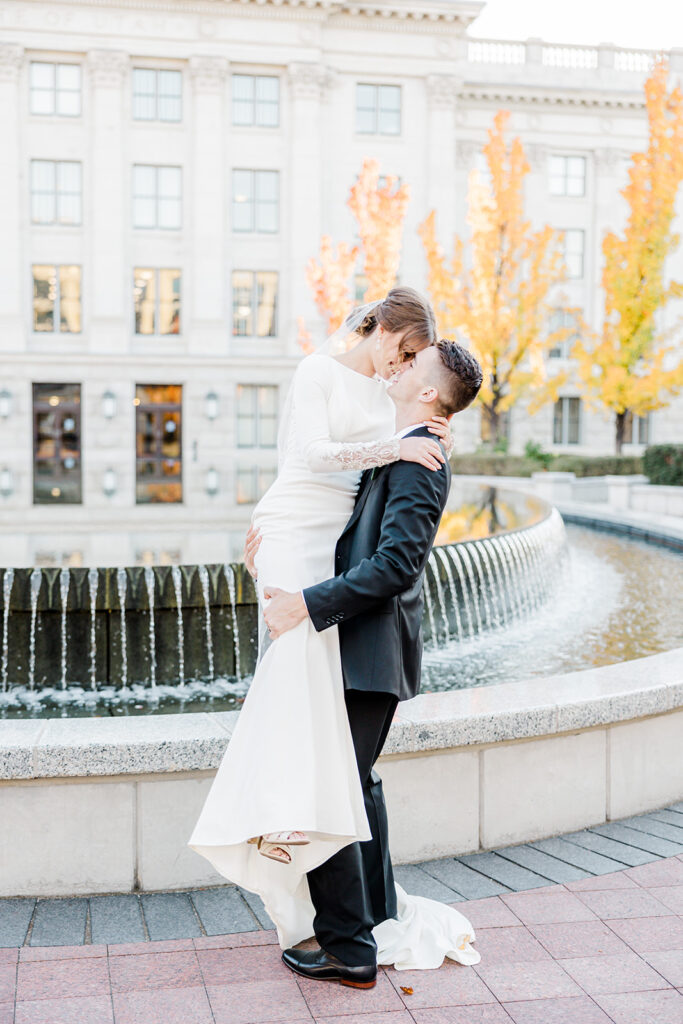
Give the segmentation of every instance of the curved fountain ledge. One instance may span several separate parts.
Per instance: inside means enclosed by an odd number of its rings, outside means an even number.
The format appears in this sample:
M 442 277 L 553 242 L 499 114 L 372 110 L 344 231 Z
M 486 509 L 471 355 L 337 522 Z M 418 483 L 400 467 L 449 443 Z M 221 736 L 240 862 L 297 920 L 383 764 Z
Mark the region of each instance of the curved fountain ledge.
M 683 648 L 629 662 L 539 679 L 422 695 L 400 705 L 379 765 L 389 806 L 392 854 L 398 864 L 527 842 L 648 811 L 683 799 Z M 223 882 L 186 844 L 215 770 L 228 743 L 239 711 L 133 717 L 0 720 L 0 896 L 47 895 L 183 888 Z

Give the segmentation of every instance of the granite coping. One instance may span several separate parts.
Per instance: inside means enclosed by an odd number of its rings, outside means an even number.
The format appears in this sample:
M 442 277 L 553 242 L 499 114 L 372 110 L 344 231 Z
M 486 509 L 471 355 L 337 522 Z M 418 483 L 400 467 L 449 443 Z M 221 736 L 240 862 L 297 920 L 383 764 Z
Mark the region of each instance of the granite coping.
M 627 662 L 555 676 L 440 693 L 425 693 L 400 705 L 384 749 L 384 755 L 408 754 L 512 741 L 608 725 L 672 711 L 683 706 L 683 648 Z M 239 711 L 121 718 L 0 721 L 0 780 L 14 780 L 156 774 L 216 769 L 236 724 Z

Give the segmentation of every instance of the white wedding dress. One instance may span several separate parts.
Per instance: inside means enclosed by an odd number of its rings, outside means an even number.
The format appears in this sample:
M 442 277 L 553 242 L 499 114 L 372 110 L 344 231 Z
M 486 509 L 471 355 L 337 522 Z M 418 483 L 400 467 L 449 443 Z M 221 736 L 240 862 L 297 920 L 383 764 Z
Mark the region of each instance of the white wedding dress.
M 208 859 L 222 876 L 261 896 L 276 928 L 283 949 L 312 936 L 314 911 L 305 874 L 351 842 L 367 840 L 370 835 L 345 705 L 337 626 L 318 633 L 308 619 L 264 648 L 234 731 L 188 845 Z M 362 375 L 329 356 L 313 354 L 302 360 L 294 376 L 285 426 L 286 442 L 278 477 L 256 507 L 252 520 L 263 536 L 256 560 L 260 602 L 266 585 L 296 592 L 334 575 L 335 544 L 352 512 L 361 470 L 398 459 L 393 406 L 383 382 Z M 397 885 L 399 916 L 374 928 L 379 964 L 394 964 L 398 969 L 439 967 L 446 955 L 466 965 L 478 962 L 481 956 L 471 945 L 475 930 L 460 912 L 441 903 L 408 895 Z M 309 845 L 290 847 L 292 862 L 287 865 L 263 857 L 247 839 L 266 833 L 297 829 L 309 834 Z

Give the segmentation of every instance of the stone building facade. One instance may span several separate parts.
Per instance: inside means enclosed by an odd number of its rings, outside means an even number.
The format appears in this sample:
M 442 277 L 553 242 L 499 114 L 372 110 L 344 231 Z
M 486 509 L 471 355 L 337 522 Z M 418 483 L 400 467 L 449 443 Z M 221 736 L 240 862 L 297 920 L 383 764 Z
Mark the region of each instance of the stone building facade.
M 274 477 L 277 410 L 298 357 L 297 320 L 303 315 L 315 338 L 323 333 L 303 272 L 323 233 L 353 242 L 354 225 L 344 200 L 365 156 L 378 158 L 383 173 L 397 175 L 411 186 L 400 279 L 424 290 L 427 269 L 415 228 L 433 207 L 443 242 L 465 229 L 467 183 L 496 110 L 508 108 L 531 162 L 526 205 L 531 220 L 567 229 L 568 297 L 596 325 L 600 317 L 600 247 L 603 231 L 621 225 L 627 157 L 645 141 L 642 85 L 654 54 L 624 50 L 476 39 L 476 18 L 482 4 L 457 0 L 346 2 L 175 0 L 6 0 L 0 3 L 0 239 L 0 559 L 5 564 L 223 560 L 237 553 L 254 501 Z M 572 384 L 557 407 L 547 406 L 531 419 L 521 406 L 509 417 L 511 451 L 533 439 L 551 451 L 610 452 L 614 428 L 602 414 L 588 410 Z M 631 450 L 683 434 L 681 402 L 633 426 Z M 480 414 L 473 408 L 455 425 L 457 451 L 473 450 L 480 442 Z M 673 74 L 683 73 L 683 52 L 670 54 Z M 564 352 L 549 359 L 550 372 L 568 365 Z M 683 254 L 671 260 L 671 275 L 683 276 Z

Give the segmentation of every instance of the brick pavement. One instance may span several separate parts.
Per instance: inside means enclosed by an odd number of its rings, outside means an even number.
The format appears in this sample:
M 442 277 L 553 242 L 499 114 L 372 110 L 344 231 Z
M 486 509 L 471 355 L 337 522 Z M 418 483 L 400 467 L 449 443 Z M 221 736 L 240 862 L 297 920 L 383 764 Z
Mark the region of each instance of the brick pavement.
M 561 1024 L 683 1024 L 683 853 L 613 872 L 514 892 L 456 902 L 474 924 L 481 963 L 469 968 L 448 961 L 438 971 L 381 970 L 376 988 L 366 992 L 296 977 L 282 963 L 273 930 L 264 929 L 167 941 L 67 946 L 35 945 L 0 949 L 0 1024 L 267 1024 Z

